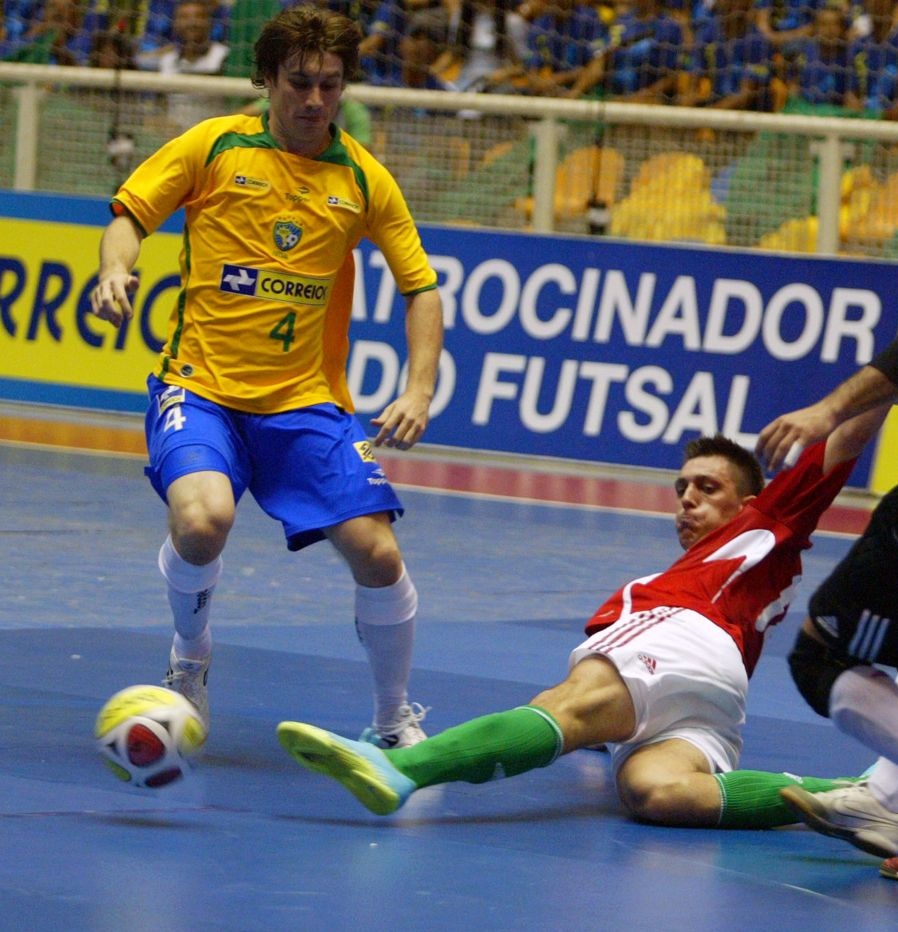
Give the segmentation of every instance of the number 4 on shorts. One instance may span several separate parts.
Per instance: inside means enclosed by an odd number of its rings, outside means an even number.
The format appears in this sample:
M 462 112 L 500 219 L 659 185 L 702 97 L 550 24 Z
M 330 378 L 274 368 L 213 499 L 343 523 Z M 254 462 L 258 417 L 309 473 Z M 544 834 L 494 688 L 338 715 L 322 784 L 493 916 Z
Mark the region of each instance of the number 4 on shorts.
M 164 431 L 172 430 L 176 431 L 182 429 L 186 421 L 186 415 L 183 413 L 181 405 L 176 405 L 168 409 L 165 415 L 165 420 L 163 426 Z

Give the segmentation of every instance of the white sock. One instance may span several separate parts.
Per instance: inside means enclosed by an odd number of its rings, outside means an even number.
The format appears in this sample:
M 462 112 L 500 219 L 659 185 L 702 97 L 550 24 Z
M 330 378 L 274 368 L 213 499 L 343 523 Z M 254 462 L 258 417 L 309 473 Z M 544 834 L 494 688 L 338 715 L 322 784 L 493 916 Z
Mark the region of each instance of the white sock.
M 868 784 L 873 795 L 887 808 L 898 812 L 898 685 L 884 672 L 869 666 L 857 666 L 845 671 L 835 680 L 830 697 L 830 717 L 837 727 L 880 755 Z
M 184 638 L 176 631 L 172 641 L 176 657 L 187 660 L 203 660 L 211 655 L 212 647 L 212 638 L 210 629 L 207 624 L 198 637 L 190 639 Z
M 212 594 L 221 572 L 222 562 L 220 557 L 208 564 L 200 566 L 188 563 L 177 552 L 169 535 L 160 549 L 158 560 L 159 569 L 167 583 L 168 600 L 172 611 L 175 629 L 174 644 L 176 655 L 188 659 L 203 659 L 211 653 L 211 633 L 208 626 Z
M 374 683 L 374 723 L 386 724 L 393 718 L 399 706 L 407 701 L 407 688 L 410 675 L 415 629 L 415 617 L 417 609 L 417 592 L 404 567 L 400 580 L 390 586 L 379 588 L 357 586 L 355 603 L 356 625 L 359 639 L 366 651 Z

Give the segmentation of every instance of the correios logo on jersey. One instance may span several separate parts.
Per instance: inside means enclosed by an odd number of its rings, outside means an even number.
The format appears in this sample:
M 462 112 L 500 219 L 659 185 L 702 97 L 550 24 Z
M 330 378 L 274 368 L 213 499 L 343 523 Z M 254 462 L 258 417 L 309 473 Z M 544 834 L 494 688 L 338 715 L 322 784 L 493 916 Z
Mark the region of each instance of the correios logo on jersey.
M 269 190 L 270 184 L 267 180 L 260 179 L 244 174 L 236 174 L 234 177 L 234 184 L 240 187 L 261 191 Z
M 326 305 L 329 300 L 333 279 L 307 276 L 300 276 L 236 265 L 223 265 L 219 288 L 222 292 L 295 304 L 318 307 Z
M 338 196 L 332 195 L 327 196 L 327 206 L 343 208 L 357 214 L 361 212 L 361 206 L 354 202 Z

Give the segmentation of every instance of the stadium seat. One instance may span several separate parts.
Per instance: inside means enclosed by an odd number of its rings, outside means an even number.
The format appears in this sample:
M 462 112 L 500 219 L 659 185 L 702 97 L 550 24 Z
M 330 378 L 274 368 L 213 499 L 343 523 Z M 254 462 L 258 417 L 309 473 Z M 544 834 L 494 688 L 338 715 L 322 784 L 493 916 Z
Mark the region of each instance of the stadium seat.
M 577 147 L 563 157 L 556 170 L 554 197 L 554 214 L 556 220 L 584 215 L 592 198 L 603 201 L 609 206 L 615 203 L 624 168 L 624 157 L 618 150 L 594 145 Z M 516 209 L 530 219 L 533 211 L 533 196 L 519 198 L 516 202 Z
M 898 172 L 891 174 L 882 183 L 876 182 L 868 166 L 861 166 L 843 175 L 842 196 L 842 208 L 840 212 L 840 231 L 842 240 L 867 246 L 880 245 L 892 239 L 898 229 Z
M 701 157 L 683 152 L 666 152 L 650 157 L 643 162 L 633 180 L 627 197 L 618 203 L 612 211 L 610 233 L 615 236 L 656 241 L 685 241 L 723 244 L 727 240 L 723 223 L 727 211 L 712 197 L 710 174 Z
M 878 182 L 869 166 L 861 165 L 844 172 L 841 178 L 839 220 L 840 250 L 842 254 L 866 254 L 871 246 L 879 248 L 893 237 L 898 229 L 898 172 L 888 177 L 884 183 Z M 814 253 L 817 247 L 818 217 L 812 216 L 792 218 L 784 222 L 775 230 L 762 237 L 758 244 L 761 248 L 783 251 Z
M 763 235 L 758 243 L 760 248 L 778 252 L 814 253 L 817 247 L 818 235 L 818 219 L 815 215 L 806 217 L 794 218 L 785 221 L 777 230 Z

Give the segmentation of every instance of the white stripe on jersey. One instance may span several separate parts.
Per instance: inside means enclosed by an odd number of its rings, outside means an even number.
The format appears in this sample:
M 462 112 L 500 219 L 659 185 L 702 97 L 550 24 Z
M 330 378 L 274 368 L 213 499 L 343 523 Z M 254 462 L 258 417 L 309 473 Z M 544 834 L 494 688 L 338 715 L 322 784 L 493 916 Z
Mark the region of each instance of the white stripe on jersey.
M 874 614 L 865 609 L 862 613 L 855 632 L 848 647 L 849 654 L 858 659 L 873 662 L 877 656 L 888 627 L 890 623 L 890 619 Z

